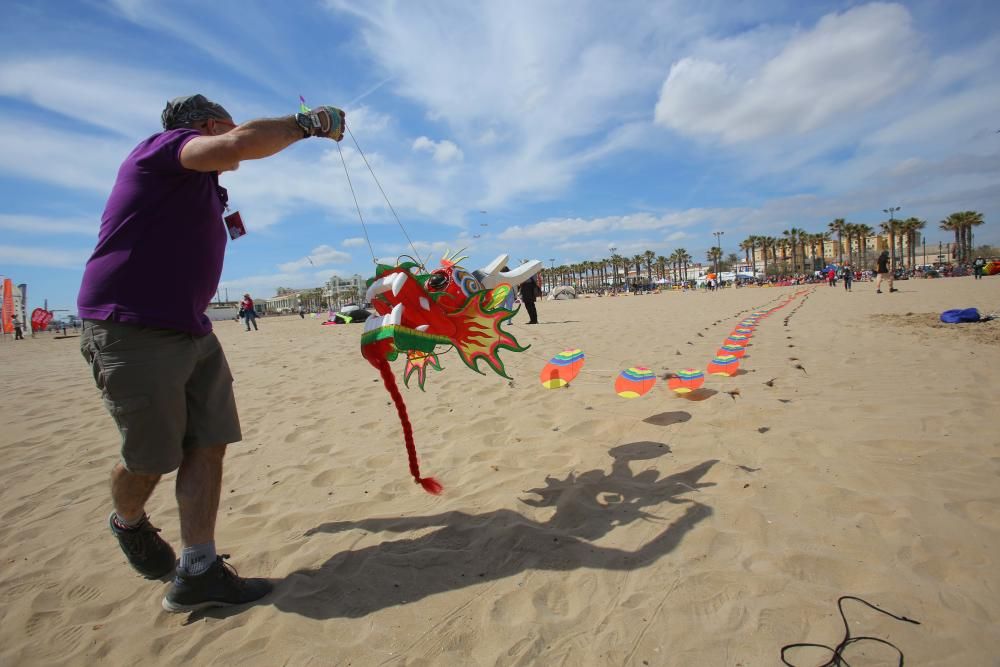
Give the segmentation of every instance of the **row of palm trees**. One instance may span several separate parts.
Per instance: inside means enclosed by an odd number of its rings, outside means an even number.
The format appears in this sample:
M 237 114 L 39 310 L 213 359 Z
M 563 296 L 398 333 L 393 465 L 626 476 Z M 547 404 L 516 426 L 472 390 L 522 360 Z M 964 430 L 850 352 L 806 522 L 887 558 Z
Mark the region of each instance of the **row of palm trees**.
M 679 248 L 668 256 L 659 255 L 651 250 L 629 257 L 614 253 L 608 258 L 554 267 L 543 274 L 549 287 L 568 284 L 573 284 L 586 289 L 599 289 L 609 285 L 616 290 L 624 287 L 627 282 L 633 285 L 641 281 L 641 277 L 645 268 L 645 283 L 651 283 L 656 279 L 671 279 L 674 283 L 687 280 L 688 268 L 693 258 L 685 249 Z M 630 281 L 626 278 L 633 268 L 636 276 Z
M 852 266 L 864 268 L 869 265 L 869 240 L 879 235 L 874 227 L 864 224 L 855 224 L 839 218 L 829 222 L 827 230 L 813 233 L 794 227 L 784 231 L 780 237 L 751 235 L 739 244 L 747 265 L 756 273 L 758 256 L 762 261 L 764 274 L 810 272 L 826 261 L 825 245 L 836 235 L 835 252 L 840 266 L 846 262 Z M 668 256 L 659 255 L 651 250 L 629 257 L 614 253 L 608 258 L 554 267 L 546 273 L 546 282 L 553 286 L 561 284 L 575 284 L 588 290 L 609 285 L 616 289 L 625 283 L 631 269 L 635 270 L 633 283 L 640 282 L 645 268 L 645 282 L 652 283 L 655 277 L 676 282 L 687 280 L 688 267 L 693 258 L 685 249 L 679 248 Z M 911 216 L 906 219 L 890 219 L 879 224 L 879 232 L 888 236 L 888 244 L 894 265 L 915 266 L 920 231 L 926 227 L 926 221 Z M 955 236 L 956 262 L 968 263 L 972 253 L 972 228 L 984 224 L 983 214 L 973 211 L 955 212 L 940 222 L 940 229 L 953 232 Z M 723 260 L 721 248 L 711 247 L 706 254 L 707 261 L 714 265 Z M 737 263 L 739 257 L 730 253 L 725 262 L 731 266 Z

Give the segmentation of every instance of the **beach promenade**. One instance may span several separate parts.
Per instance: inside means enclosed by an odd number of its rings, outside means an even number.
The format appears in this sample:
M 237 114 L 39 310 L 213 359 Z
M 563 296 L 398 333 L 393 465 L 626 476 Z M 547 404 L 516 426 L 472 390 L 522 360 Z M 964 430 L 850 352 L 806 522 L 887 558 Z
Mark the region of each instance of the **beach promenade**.
M 0 664 L 384 665 L 778 665 L 781 646 L 801 642 L 835 645 L 844 637 L 836 599 L 851 594 L 922 625 L 899 622 L 853 602 L 844 603 L 852 633 L 892 641 L 913 665 L 988 665 L 996 661 L 1000 598 L 1000 322 L 946 326 L 935 319 L 945 309 L 976 306 L 984 313 L 1000 309 L 999 277 L 898 281 L 899 293 L 876 295 L 872 283 L 855 283 L 853 293 L 824 285 L 538 302 L 540 325 L 529 327 L 523 311 L 509 328 L 529 351 L 501 354 L 512 380 L 470 372 L 452 352 L 421 390 L 404 389 L 423 472 L 440 480 L 446 491 L 438 498 L 422 492 L 409 477 L 398 419 L 377 374 L 359 355 L 360 325 L 321 326 L 319 319 L 264 318 L 253 335 L 236 322 L 215 323 L 234 374 L 245 441 L 229 448 L 216 541 L 243 575 L 272 577 L 277 589 L 259 605 L 183 616 L 160 611 L 166 584 L 133 575 L 107 528 L 109 471 L 117 457 L 117 435 L 74 339 L 43 337 L 0 347 L 6 397 L 0 404 Z M 645 365 L 661 376 L 685 367 L 704 367 L 742 316 L 805 291 L 759 324 L 736 377 L 711 377 L 691 399 L 674 395 L 662 382 L 645 397 L 624 401 L 613 392 L 614 376 L 628 366 Z M 538 375 L 547 360 L 568 347 L 584 350 L 586 365 L 568 389 L 545 390 Z M 164 478 L 148 506 L 152 520 L 176 547 L 179 540 L 171 475 Z M 850 664 L 896 664 L 892 649 L 868 642 L 847 653 Z M 805 649 L 787 655 L 796 665 L 820 664 L 830 655 Z

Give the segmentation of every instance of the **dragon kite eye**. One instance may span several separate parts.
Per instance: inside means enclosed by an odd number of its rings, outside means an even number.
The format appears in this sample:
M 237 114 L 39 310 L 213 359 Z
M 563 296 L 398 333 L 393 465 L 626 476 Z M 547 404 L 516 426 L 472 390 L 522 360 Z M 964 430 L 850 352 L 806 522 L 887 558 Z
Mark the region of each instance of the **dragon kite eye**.
M 437 290 L 442 290 L 448 284 L 448 279 L 446 275 L 442 273 L 434 273 L 427 279 L 427 286 L 432 289 Z

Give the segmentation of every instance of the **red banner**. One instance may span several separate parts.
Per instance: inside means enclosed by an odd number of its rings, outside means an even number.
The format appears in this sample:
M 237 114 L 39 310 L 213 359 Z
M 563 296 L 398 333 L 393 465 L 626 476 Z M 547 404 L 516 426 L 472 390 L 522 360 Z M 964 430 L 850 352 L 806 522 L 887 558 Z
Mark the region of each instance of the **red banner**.
M 45 331 L 48 325 L 54 317 L 54 313 L 37 307 L 32 313 L 31 318 L 31 322 L 32 332 Z
M 6 278 L 3 283 L 3 298 L 2 313 L 0 313 L 0 323 L 2 323 L 2 329 L 3 333 L 14 333 L 13 319 L 14 311 L 13 288 L 12 279 Z

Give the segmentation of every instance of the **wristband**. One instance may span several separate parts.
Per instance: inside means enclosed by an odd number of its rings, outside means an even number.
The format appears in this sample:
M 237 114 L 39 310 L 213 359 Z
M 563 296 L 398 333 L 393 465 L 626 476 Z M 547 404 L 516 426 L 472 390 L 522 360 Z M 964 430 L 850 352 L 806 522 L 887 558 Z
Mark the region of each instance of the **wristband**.
M 295 120 L 297 124 L 303 132 L 303 138 L 307 138 L 315 135 L 315 131 L 319 126 L 319 120 L 317 116 L 313 114 L 300 113 L 295 114 Z

